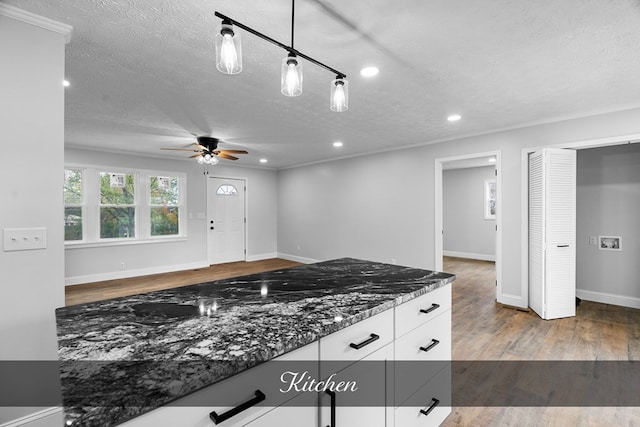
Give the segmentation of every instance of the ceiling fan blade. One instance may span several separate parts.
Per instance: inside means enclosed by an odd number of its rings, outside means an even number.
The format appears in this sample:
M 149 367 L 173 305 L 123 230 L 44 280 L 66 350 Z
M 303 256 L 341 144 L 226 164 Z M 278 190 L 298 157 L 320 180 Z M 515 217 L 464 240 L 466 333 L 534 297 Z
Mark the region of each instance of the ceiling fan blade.
M 220 156 L 219 157 L 231 160 L 237 160 L 238 158 L 234 156 L 228 155 L 224 153 L 220 153 L 216 155 Z
M 188 149 L 184 148 L 159 148 L 162 150 L 166 150 L 181 151 L 198 152 L 201 150 Z
M 208 150 L 208 148 L 198 143 L 193 143 L 193 145 L 194 145 L 200 149 L 201 150 Z
M 190 158 L 194 158 L 202 156 L 202 154 L 200 153 L 195 154 L 188 157 Z
M 230 149 L 232 150 L 225 149 L 221 149 L 217 151 L 224 153 L 237 154 L 248 154 L 248 151 L 244 150 L 238 150 Z

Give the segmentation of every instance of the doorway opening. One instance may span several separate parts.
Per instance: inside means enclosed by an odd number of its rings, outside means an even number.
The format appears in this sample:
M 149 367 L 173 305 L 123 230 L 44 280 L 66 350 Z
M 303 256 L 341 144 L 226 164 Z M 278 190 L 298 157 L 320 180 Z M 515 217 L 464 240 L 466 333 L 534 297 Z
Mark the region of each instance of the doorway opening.
M 494 151 L 435 159 L 435 270 L 444 271 L 444 256 L 450 257 L 495 262 L 496 301 L 503 303 L 502 292 L 502 248 L 501 202 L 502 187 L 500 170 L 501 166 L 501 151 Z
M 522 176 L 521 185 L 521 221 L 522 225 L 521 232 L 521 252 L 522 256 L 521 263 L 521 273 L 522 295 L 526 299 L 525 304 L 530 307 L 529 294 L 530 290 L 529 269 L 529 233 L 530 223 L 528 214 L 529 210 L 528 188 L 529 184 L 528 174 L 529 170 L 528 163 L 530 154 L 548 146 L 541 146 L 522 149 L 521 156 L 521 172 Z M 607 292 L 587 291 L 581 289 L 581 283 L 580 274 L 577 274 L 576 287 L 576 295 L 582 300 L 623 306 L 627 307 L 640 308 L 640 298 L 630 298 L 612 293 L 607 288 Z M 580 159 L 582 150 L 640 143 L 640 134 L 631 135 L 553 145 L 552 148 L 575 149 Z M 590 252 L 598 251 L 598 243 L 599 235 L 594 227 L 593 233 L 589 227 L 582 231 L 577 229 L 576 242 L 577 255 L 576 262 L 576 273 L 580 273 L 582 268 L 585 264 L 585 256 L 579 256 L 580 252 Z M 576 227 L 580 221 L 585 222 L 593 216 L 596 209 L 586 209 L 578 202 L 576 213 Z M 603 258 L 603 253 L 608 256 L 606 252 L 601 253 L 595 252 L 594 257 L 600 255 L 599 258 Z M 611 221 L 611 225 L 619 225 L 620 221 Z M 581 191 L 577 183 L 577 191 Z M 594 263 L 588 267 L 594 267 Z M 597 175 L 603 173 L 598 171 Z

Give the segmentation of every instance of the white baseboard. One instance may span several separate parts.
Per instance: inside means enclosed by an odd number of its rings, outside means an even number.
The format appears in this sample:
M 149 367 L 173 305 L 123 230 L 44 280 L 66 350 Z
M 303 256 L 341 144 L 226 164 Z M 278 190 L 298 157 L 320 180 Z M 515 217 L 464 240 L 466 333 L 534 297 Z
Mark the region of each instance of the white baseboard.
M 64 416 L 62 407 L 53 407 L 38 411 L 0 425 L 0 427 L 40 427 L 63 426 L 64 420 Z
M 278 258 L 278 254 L 276 253 L 265 253 L 267 254 L 247 255 L 246 257 L 246 261 L 248 262 L 259 261 L 269 259 Z
M 89 275 L 66 277 L 65 280 L 65 286 L 111 280 L 163 273 L 209 267 L 209 265 L 204 259 L 203 261 L 181 264 L 165 266 L 159 266 L 147 268 L 130 270 L 118 271 Z
M 497 297 L 497 301 L 498 303 L 509 306 L 514 307 L 526 309 L 528 308 L 528 303 L 523 297 L 515 295 L 503 294 Z
M 449 251 L 443 251 L 443 255 L 446 256 L 461 258 L 480 260 L 489 261 L 496 261 L 496 255 L 490 255 L 470 253 L 465 252 Z
M 576 289 L 576 296 L 584 300 L 589 301 L 620 306 L 639 309 L 640 307 L 640 298 L 624 296 L 598 292 Z
M 283 253 L 278 253 L 278 258 L 280 258 L 301 263 L 308 264 L 314 263 L 321 262 L 321 260 L 297 256 Z

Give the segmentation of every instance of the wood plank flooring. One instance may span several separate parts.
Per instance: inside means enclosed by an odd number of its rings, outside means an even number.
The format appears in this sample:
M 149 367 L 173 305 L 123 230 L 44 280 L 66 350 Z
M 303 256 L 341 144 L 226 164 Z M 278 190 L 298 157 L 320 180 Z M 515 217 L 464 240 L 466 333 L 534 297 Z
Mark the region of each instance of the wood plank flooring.
M 453 285 L 453 345 L 453 360 L 640 360 L 640 310 L 583 301 L 577 309 L 577 317 L 548 321 L 542 320 L 534 312 L 525 312 L 507 308 L 495 302 L 495 265 L 491 262 L 445 257 L 444 270 L 456 274 L 457 278 Z M 640 408 L 625 408 L 529 407 L 523 408 L 505 407 L 456 407 L 442 425 L 446 427 L 540 426 L 563 427 L 640 426 Z M 299 265 L 294 262 L 278 259 L 224 264 L 208 268 L 156 275 L 66 287 L 66 304 L 70 305 L 254 273 Z
M 640 310 L 584 301 L 577 307 L 576 317 L 548 321 L 542 320 L 533 312 L 524 312 L 505 307 L 495 302 L 495 265 L 491 262 L 445 257 L 443 270 L 456 274 L 457 278 L 453 284 L 452 335 L 453 360 L 640 360 Z M 471 426 L 475 427 L 490 426 L 640 426 L 640 408 L 593 407 L 587 408 L 563 407 L 481 407 L 453 408 L 452 414 L 443 422 L 443 427 Z
M 244 262 L 237 262 L 215 265 L 204 268 L 129 278 L 75 285 L 65 287 L 65 306 L 74 305 L 165 289 L 223 279 L 301 265 L 297 262 L 275 258 L 260 261 Z

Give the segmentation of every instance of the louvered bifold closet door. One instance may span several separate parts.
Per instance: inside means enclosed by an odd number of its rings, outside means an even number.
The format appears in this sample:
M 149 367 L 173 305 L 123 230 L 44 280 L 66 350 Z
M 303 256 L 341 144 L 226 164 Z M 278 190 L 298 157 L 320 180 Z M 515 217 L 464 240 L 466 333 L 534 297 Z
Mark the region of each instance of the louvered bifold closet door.
M 546 258 L 545 285 L 546 319 L 575 316 L 576 268 L 575 260 L 576 252 L 576 151 L 561 149 L 547 149 L 546 172 Z
M 576 152 L 571 150 L 547 148 L 531 154 L 529 160 L 529 290 L 530 307 L 544 319 L 551 319 L 575 315 L 575 254 L 576 192 Z
M 529 160 L 529 306 L 543 318 L 544 295 L 543 291 L 544 287 L 545 255 L 544 247 L 545 243 L 544 236 L 545 225 L 544 204 L 545 200 L 544 195 L 544 159 L 543 152 L 539 151 L 531 154 Z

